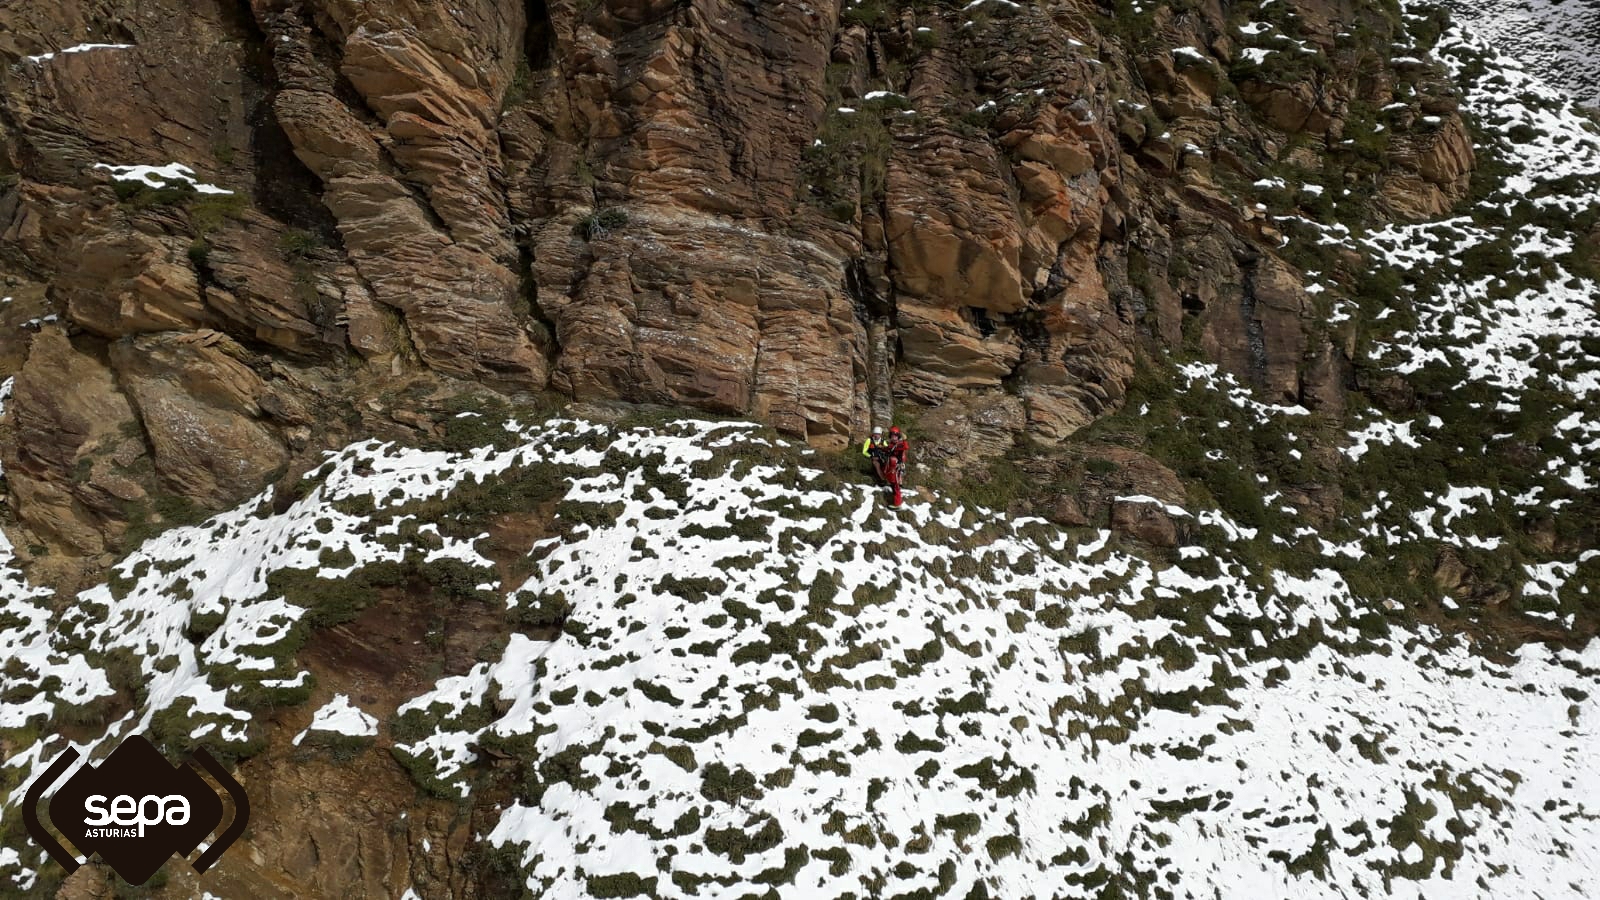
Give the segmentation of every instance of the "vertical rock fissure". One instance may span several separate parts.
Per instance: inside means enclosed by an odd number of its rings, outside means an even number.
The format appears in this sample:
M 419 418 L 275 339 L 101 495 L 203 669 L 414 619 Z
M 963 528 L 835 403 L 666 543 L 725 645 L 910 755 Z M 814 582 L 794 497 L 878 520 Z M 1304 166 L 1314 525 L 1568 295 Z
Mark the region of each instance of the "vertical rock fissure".
M 239 0 L 237 24 L 245 48 L 243 74 L 252 88 L 246 120 L 251 130 L 249 151 L 257 174 L 251 199 L 252 204 L 279 222 L 312 233 L 326 246 L 342 248 L 342 238 L 335 219 L 324 203 L 321 180 L 296 156 L 292 143 L 277 117 L 273 104 L 280 87 L 266 33 L 255 18 L 249 0 Z
M 1257 300 L 1251 279 L 1245 279 L 1240 304 L 1240 313 L 1246 333 L 1248 375 L 1251 383 L 1258 386 L 1265 383 L 1268 363 L 1264 328 L 1257 314 Z
M 878 296 L 867 273 L 865 260 L 857 256 L 848 263 L 845 270 L 845 289 L 854 307 L 856 319 L 864 327 L 867 339 L 866 379 L 869 412 L 874 423 L 887 423 L 893 419 L 892 373 L 894 366 L 895 348 L 891 338 L 893 331 L 893 299 Z
M 554 35 L 547 3 L 543 0 L 525 0 L 524 8 L 526 21 L 523 46 L 523 58 L 530 71 L 540 71 L 549 67 L 553 54 Z
M 499 192 L 505 208 L 510 238 L 516 249 L 518 289 L 516 313 L 534 339 L 535 345 L 543 355 L 546 368 L 553 369 L 559 354 L 555 325 L 538 302 L 538 271 L 533 229 L 527 218 L 528 210 L 516 208 L 512 185 L 504 182 Z M 534 73 L 548 70 L 553 62 L 555 36 L 547 3 L 543 0 L 525 0 L 523 38 L 518 61 L 513 70 L 512 80 L 499 100 L 504 104 L 506 93 L 525 90 Z M 501 145 L 502 166 L 505 162 L 505 135 L 502 118 Z M 591 189 L 591 205 L 598 207 L 598 195 Z

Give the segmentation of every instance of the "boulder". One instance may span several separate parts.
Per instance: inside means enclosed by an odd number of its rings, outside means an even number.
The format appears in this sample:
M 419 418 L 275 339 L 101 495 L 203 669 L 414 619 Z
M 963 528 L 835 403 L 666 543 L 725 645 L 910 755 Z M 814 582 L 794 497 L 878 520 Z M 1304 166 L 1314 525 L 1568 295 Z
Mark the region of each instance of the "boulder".
M 288 460 L 288 452 L 276 429 L 265 423 L 262 402 L 271 393 L 264 382 L 243 360 L 244 350 L 218 332 L 200 332 L 184 335 L 148 335 L 117 342 L 111 349 L 112 365 L 138 411 L 153 451 L 153 461 L 164 487 L 204 507 L 214 509 L 228 507 L 259 491 Z
M 1163 505 L 1152 500 L 1115 500 L 1111 511 L 1110 526 L 1113 531 L 1154 547 L 1168 548 L 1177 546 L 1179 537 L 1178 527 Z

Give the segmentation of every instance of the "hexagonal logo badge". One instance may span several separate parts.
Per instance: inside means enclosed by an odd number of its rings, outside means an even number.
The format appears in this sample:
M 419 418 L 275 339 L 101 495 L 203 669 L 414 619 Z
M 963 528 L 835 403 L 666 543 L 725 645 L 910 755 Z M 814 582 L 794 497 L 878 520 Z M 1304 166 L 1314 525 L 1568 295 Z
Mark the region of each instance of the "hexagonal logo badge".
M 96 854 L 130 885 L 144 884 L 175 854 L 186 857 L 222 824 L 225 811 L 221 798 L 192 765 L 172 766 L 147 739 L 133 734 L 99 765 L 83 765 L 55 793 L 47 806 L 54 829 L 87 858 Z M 71 748 L 57 757 L 43 776 L 35 780 L 26 797 L 23 816 L 30 835 L 70 874 L 82 864 L 39 820 L 37 809 L 44 792 L 76 762 L 80 755 Z M 206 871 L 243 832 L 249 813 L 248 799 L 239 784 L 203 749 L 196 749 L 193 757 L 228 793 L 236 805 L 232 823 L 192 865 L 198 873 Z

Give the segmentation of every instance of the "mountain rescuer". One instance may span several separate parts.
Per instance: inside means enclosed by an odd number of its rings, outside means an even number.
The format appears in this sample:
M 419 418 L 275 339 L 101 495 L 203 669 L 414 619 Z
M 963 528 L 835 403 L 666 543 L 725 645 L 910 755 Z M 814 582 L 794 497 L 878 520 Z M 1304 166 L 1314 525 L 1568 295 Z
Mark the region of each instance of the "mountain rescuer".
M 909 447 L 909 443 L 898 427 L 891 427 L 889 431 L 887 453 L 888 460 L 884 467 L 884 477 L 891 487 L 893 492 L 892 505 L 896 507 L 902 506 L 902 476 L 906 465 Z
M 862 453 L 872 459 L 875 472 L 879 480 L 892 490 L 892 506 L 899 507 L 902 503 L 902 477 L 909 447 L 907 440 L 899 428 L 895 426 L 890 428 L 886 439 L 881 427 L 875 427 L 870 438 L 863 444 Z
M 886 442 L 884 439 L 884 432 L 882 426 L 876 426 L 872 429 L 870 437 L 864 443 L 862 447 L 862 456 L 871 458 L 875 450 L 881 449 L 886 447 Z

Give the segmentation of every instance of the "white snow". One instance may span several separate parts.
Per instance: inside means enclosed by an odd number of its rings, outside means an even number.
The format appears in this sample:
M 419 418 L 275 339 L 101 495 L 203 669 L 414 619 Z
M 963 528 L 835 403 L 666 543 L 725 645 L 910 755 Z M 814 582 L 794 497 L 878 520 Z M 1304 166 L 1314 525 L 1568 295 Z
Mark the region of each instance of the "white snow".
M 341 693 L 317 710 L 310 725 L 293 739 L 293 744 L 298 746 L 310 732 L 315 731 L 358 737 L 375 736 L 378 732 L 376 719 L 354 706 L 347 695 Z
M 134 46 L 130 44 L 110 44 L 86 43 L 73 46 L 57 51 L 26 57 L 26 61 L 36 63 L 47 62 L 61 55 L 68 55 L 100 50 L 115 50 L 130 49 Z
M 139 182 L 153 188 L 159 188 L 174 183 L 190 185 L 197 193 L 219 195 L 232 194 L 232 191 L 198 181 L 193 170 L 179 163 L 172 163 L 164 166 L 96 164 L 93 168 L 108 171 L 115 181 Z

